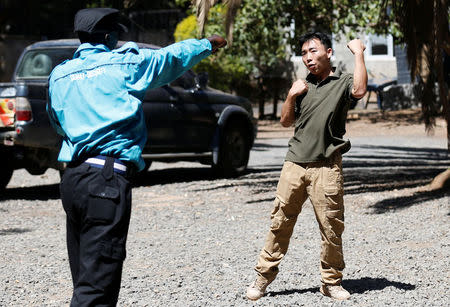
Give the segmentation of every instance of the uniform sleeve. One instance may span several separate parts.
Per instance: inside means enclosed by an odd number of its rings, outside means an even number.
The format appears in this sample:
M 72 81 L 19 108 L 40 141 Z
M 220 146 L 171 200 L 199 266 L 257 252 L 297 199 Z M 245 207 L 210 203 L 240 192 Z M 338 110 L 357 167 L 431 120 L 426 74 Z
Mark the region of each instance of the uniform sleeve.
M 49 117 L 49 120 L 52 126 L 60 136 L 65 136 L 65 133 L 62 128 L 52 107 L 51 98 L 52 94 L 52 87 L 53 81 L 52 83 L 50 79 L 49 86 L 49 88 L 47 100 L 46 110 Z
M 145 49 L 139 50 L 143 61 L 139 64 L 135 74 L 130 80 L 131 86 L 136 92 L 145 92 L 146 89 L 160 87 L 171 82 L 176 79 L 191 68 L 196 64 L 211 54 L 212 47 L 210 42 L 206 39 L 199 40 L 195 39 L 191 39 L 173 44 L 159 50 Z

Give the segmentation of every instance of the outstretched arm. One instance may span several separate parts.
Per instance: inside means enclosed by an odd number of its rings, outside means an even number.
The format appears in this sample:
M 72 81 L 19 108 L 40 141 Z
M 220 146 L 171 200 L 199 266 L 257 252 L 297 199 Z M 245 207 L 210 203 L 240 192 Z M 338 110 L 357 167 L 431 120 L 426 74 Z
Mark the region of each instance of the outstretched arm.
M 298 96 L 303 94 L 307 92 L 308 88 L 307 84 L 302 78 L 294 82 L 282 107 L 280 123 L 281 123 L 283 127 L 289 127 L 294 123 L 295 119 L 295 103 Z
M 347 46 L 354 55 L 355 59 L 355 65 L 353 77 L 353 86 L 351 95 L 355 98 L 359 99 L 363 97 L 367 90 L 367 84 L 368 78 L 364 60 L 364 53 L 365 47 L 361 40 L 357 39 L 354 39 L 347 44 Z
M 144 82 L 145 87 L 155 88 L 170 83 L 203 59 L 226 45 L 226 40 L 219 36 L 214 35 L 206 39 L 199 40 L 195 39 L 190 39 L 179 42 L 157 50 L 146 49 L 141 51 L 145 58 L 141 66 L 141 70 L 137 77 Z

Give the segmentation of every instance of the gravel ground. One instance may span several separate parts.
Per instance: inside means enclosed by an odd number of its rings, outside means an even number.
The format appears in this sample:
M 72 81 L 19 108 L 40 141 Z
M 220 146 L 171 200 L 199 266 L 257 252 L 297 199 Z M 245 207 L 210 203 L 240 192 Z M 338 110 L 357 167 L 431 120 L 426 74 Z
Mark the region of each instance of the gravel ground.
M 298 220 L 291 242 L 290 249 L 280 268 L 280 275 L 269 288 L 266 296 L 254 303 L 245 299 L 245 289 L 255 276 L 253 267 L 269 226 L 269 217 L 288 138 L 278 127 L 264 127 L 251 155 L 248 173 L 236 179 L 213 179 L 208 167 L 192 163 L 154 164 L 148 174 L 138 182 L 133 192 L 133 210 L 119 306 L 388 306 L 449 306 L 450 206 L 450 191 L 430 192 L 421 187 L 450 165 L 450 160 L 445 149 L 447 140 L 438 133 L 435 137 L 413 136 L 397 131 L 412 130 L 411 126 L 396 127 L 397 133 L 373 135 L 374 126 L 362 125 L 373 134 L 360 137 L 359 121 L 349 133 L 354 147 L 344 158 L 346 229 L 344 233 L 344 249 L 346 264 L 344 285 L 352 294 L 350 301 L 336 302 L 320 294 L 319 254 L 320 236 L 311 205 L 307 202 Z M 32 176 L 19 169 L 0 199 L 0 306 L 68 306 L 71 294 L 71 281 L 65 246 L 65 216 L 58 197 L 58 172 L 50 170 L 42 176 Z

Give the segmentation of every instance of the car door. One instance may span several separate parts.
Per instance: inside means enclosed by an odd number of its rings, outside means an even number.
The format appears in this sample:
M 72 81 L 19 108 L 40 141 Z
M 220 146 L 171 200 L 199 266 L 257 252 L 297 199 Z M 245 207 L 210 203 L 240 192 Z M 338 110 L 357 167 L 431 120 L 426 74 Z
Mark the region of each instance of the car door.
M 189 152 L 194 152 L 209 151 L 213 135 L 215 130 L 218 114 L 216 114 L 210 102 L 209 96 L 207 92 L 197 86 L 195 79 L 195 74 L 190 70 L 170 84 L 170 88 L 175 92 L 178 98 L 174 105 L 175 108 L 182 117 L 176 126 L 177 141 L 182 151 Z
M 176 93 L 167 86 L 162 86 L 164 87 L 148 90 L 146 93 L 142 104 L 147 128 L 148 136 L 147 142 L 145 146 L 145 152 L 150 153 L 174 152 L 178 146 L 177 142 L 178 137 L 176 131 L 176 125 L 182 118 L 182 113 L 174 106 L 178 98 Z

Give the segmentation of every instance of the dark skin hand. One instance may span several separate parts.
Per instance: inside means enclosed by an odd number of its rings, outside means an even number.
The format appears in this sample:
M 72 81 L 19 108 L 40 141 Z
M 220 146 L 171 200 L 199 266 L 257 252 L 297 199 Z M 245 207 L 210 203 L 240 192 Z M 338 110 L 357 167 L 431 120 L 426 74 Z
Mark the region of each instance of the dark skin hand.
M 217 50 L 226 46 L 227 45 L 227 41 L 222 37 L 218 35 L 213 35 L 207 38 L 210 42 L 212 46 L 212 53 L 218 52 L 217 51 Z

